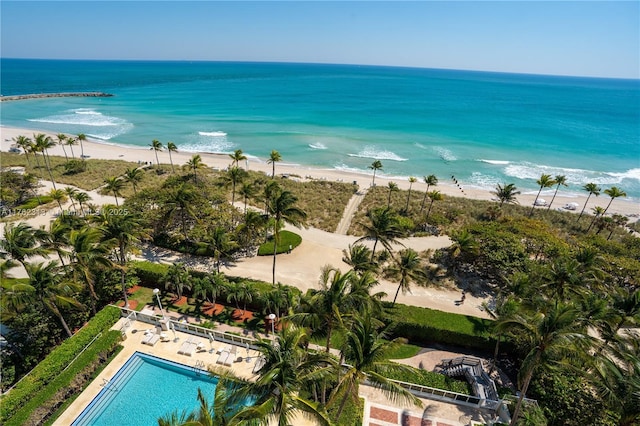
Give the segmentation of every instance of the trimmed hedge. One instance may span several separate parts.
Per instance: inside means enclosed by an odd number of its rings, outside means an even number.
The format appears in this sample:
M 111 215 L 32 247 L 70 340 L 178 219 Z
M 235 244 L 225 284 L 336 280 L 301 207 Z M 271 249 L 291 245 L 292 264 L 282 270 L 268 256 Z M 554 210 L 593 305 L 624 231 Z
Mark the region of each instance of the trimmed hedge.
M 280 241 L 277 245 L 276 250 L 277 254 L 289 252 L 289 247 L 295 248 L 301 244 L 302 240 L 301 236 L 295 233 L 286 230 L 282 230 L 279 234 Z M 258 250 L 258 256 L 264 256 L 273 255 L 274 247 L 274 240 L 272 236 L 268 241 L 260 246 Z
M 140 280 L 140 284 L 143 286 L 153 288 L 157 287 L 163 280 L 167 273 L 169 265 L 159 263 L 155 263 L 147 261 L 138 261 L 134 262 L 131 262 L 132 269 Z
M 495 341 L 490 332 L 493 321 L 471 316 L 445 312 L 420 307 L 397 304 L 392 307 L 390 303 L 385 303 L 385 322 L 397 324 L 392 331 L 393 337 L 405 337 L 411 341 L 428 344 L 434 342 L 484 350 L 492 350 L 495 345 Z
M 84 352 L 69 367 L 36 393 L 30 397 L 26 404 L 5 422 L 5 426 L 17 426 L 27 424 L 40 424 L 51 415 L 69 398 L 73 397 L 81 392 L 92 378 L 92 376 L 118 347 L 123 337 L 119 330 L 108 330 Z
M 406 373 L 391 374 L 387 371 L 384 376 L 390 379 L 397 380 L 449 391 L 469 395 L 473 395 L 469 384 L 465 381 L 458 380 L 444 375 L 440 373 L 423 370 L 417 370 L 414 374 Z
M 102 310 L 72 337 L 66 340 L 56 348 L 10 391 L 0 399 L 0 423 L 3 423 L 29 401 L 33 396 L 50 382 L 58 377 L 60 373 L 91 341 L 98 334 L 108 330 L 120 319 L 120 310 L 113 306 L 107 306 Z

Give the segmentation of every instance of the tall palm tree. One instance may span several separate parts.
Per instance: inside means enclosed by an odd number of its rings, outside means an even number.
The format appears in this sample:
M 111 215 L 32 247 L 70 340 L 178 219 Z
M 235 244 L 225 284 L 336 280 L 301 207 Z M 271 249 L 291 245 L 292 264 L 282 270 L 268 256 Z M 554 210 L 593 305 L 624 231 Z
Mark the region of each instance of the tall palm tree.
M 592 212 L 594 213 L 594 216 L 588 228 L 587 227 L 587 232 L 591 231 L 590 230 L 598 219 L 599 218 L 603 216 L 606 211 L 605 209 L 600 206 L 596 206 L 592 208 Z
M 137 192 L 137 184 L 143 180 L 144 174 L 143 169 L 139 168 L 128 168 L 123 175 L 124 181 L 131 184 L 133 189 L 135 195 Z
M 324 352 L 307 351 L 308 337 L 304 329 L 289 325 L 278 334 L 275 343 L 270 340 L 261 340 L 256 343 L 265 363 L 258 371 L 254 382 L 246 383 L 235 394 L 239 401 L 251 398 L 255 401 L 253 405 L 242 410 L 239 415 L 251 419 L 261 419 L 263 424 L 289 426 L 294 416 L 301 414 L 312 417 L 314 421 L 321 425 L 328 425 L 332 423 L 323 406 L 306 398 L 303 390 L 311 388 L 314 384 L 330 376 L 335 370 L 335 362 Z
M 183 262 L 178 262 L 172 264 L 168 269 L 164 280 L 165 288 L 174 291 L 176 295 L 176 299 L 179 300 L 182 296 L 185 289 L 191 289 L 193 284 L 192 278 L 185 266 Z
M 560 186 L 561 185 L 568 187 L 567 180 L 566 176 L 562 175 L 556 175 L 554 179 L 555 185 L 556 183 L 556 188 L 553 196 L 552 199 L 547 208 L 547 210 L 549 210 L 553 202 L 554 201 Z
M 586 200 L 582 210 L 576 222 L 579 222 L 587 206 L 589 200 L 592 195 L 595 195 L 596 197 L 600 194 L 601 190 L 601 189 L 597 184 L 593 183 L 588 183 L 583 186 L 583 190 L 587 191 L 589 194 Z
M 69 235 L 72 228 L 66 223 L 65 223 L 62 216 L 51 222 L 45 238 L 41 242 L 43 248 L 53 251 L 57 254 L 62 266 L 65 267 L 64 257 L 69 256 L 67 249 L 69 245 Z
M 155 139 L 151 142 L 150 146 L 150 150 L 153 150 L 155 154 L 157 165 L 159 169 L 160 165 L 159 167 L 158 151 L 163 151 L 163 144 L 159 141 Z
M 78 192 L 78 190 L 70 186 L 68 186 L 64 188 L 65 195 L 68 197 L 72 204 L 72 206 L 75 212 L 77 212 L 77 210 L 75 204 L 75 196 Z
M 28 284 L 22 289 L 23 295 L 27 295 L 28 298 L 35 301 L 57 317 L 69 338 L 73 335 L 65 319 L 60 310 L 63 307 L 72 307 L 78 309 L 82 309 L 82 304 L 76 300 L 75 296 L 80 289 L 78 285 L 72 281 L 65 280 L 64 276 L 61 272 L 57 262 L 53 261 L 45 265 L 44 263 L 31 264 L 27 264 L 26 268 L 29 279 Z
M 170 188 L 166 194 L 167 197 L 162 207 L 164 211 L 162 217 L 168 221 L 175 215 L 179 214 L 182 232 L 185 239 L 187 239 L 187 218 L 193 218 L 196 213 L 194 209 L 194 203 L 198 200 L 198 196 L 193 185 L 187 183 L 183 183 L 175 187 Z
M 172 173 L 175 173 L 175 170 L 174 165 L 172 161 L 172 152 L 177 152 L 177 148 L 176 144 L 170 141 L 171 142 L 167 142 L 167 149 L 169 153 L 170 161 L 172 169 Z
M 234 245 L 230 239 L 227 231 L 222 226 L 216 226 L 214 229 L 208 232 L 204 239 L 208 251 L 213 253 L 217 272 L 220 273 L 220 256 L 227 256 L 229 252 L 233 247 Z
M 536 370 L 560 362 L 564 356 L 575 351 L 576 343 L 587 340 L 587 336 L 584 332 L 584 322 L 576 308 L 572 305 L 567 305 L 556 301 L 552 301 L 539 312 L 520 312 L 497 322 L 496 329 L 500 332 L 511 332 L 517 334 L 519 341 L 524 342 L 526 354 L 519 371 L 520 395 L 513 413 L 510 425 L 515 426 L 519 417 L 523 400 L 526 395 L 530 382 Z
M 189 169 L 193 170 L 194 179 L 194 183 L 197 183 L 197 170 L 201 168 L 206 167 L 205 166 L 200 155 L 196 154 L 197 155 L 193 155 L 191 159 L 187 161 L 186 165 Z
M 126 210 L 122 212 L 124 214 L 109 214 L 110 206 L 106 205 L 101 209 L 101 214 L 94 219 L 98 225 L 102 232 L 102 239 L 106 242 L 114 242 L 113 256 L 116 260 L 120 272 L 121 284 L 125 307 L 129 307 L 125 280 L 127 269 L 127 256 L 131 251 L 135 244 L 139 243 L 142 238 L 148 237 L 147 231 L 144 227 L 140 218 Z
M 377 264 L 371 260 L 371 250 L 363 244 L 354 244 L 348 246 L 348 249 L 343 250 L 343 256 L 342 261 L 351 267 L 356 273 L 361 274 L 367 272 L 377 272 L 378 268 Z
M 409 248 L 400 251 L 398 257 L 394 259 L 393 265 L 385 270 L 389 275 L 398 279 L 399 285 L 394 297 L 392 304 L 394 306 L 401 289 L 404 295 L 410 288 L 412 282 L 426 280 L 426 275 L 422 267 L 420 256 L 415 250 Z
M 31 257 L 47 255 L 49 251 L 39 243 L 46 238 L 46 232 L 32 227 L 23 221 L 17 224 L 9 223 L 5 226 L 2 239 L 0 239 L 0 255 L 3 259 L 10 258 L 20 262 L 26 269 L 26 260 Z
M 81 158 L 84 162 L 85 158 L 84 151 L 83 142 L 87 140 L 86 135 L 82 133 L 79 133 L 75 139 L 80 143 L 81 151 Z
M 84 207 L 89 201 L 93 200 L 92 199 L 88 193 L 80 191 L 76 191 L 75 195 L 72 197 L 79 203 L 81 211 L 81 212 L 84 216 L 85 213 L 84 211 Z
M 604 193 L 610 197 L 610 200 L 602 215 L 603 216 L 605 215 L 614 199 L 620 197 L 625 197 L 627 196 L 626 192 L 625 192 L 617 187 L 613 186 L 613 187 L 604 190 Z
M 390 253 L 392 250 L 391 243 L 399 243 L 397 239 L 403 236 L 403 232 L 399 224 L 397 216 L 388 208 L 384 209 L 375 209 L 367 211 L 367 217 L 370 223 L 359 223 L 365 230 L 365 235 L 357 240 L 356 243 L 367 240 L 373 240 L 374 244 L 371 253 L 371 261 L 373 261 L 378 241 Z
M 387 208 L 390 208 L 391 198 L 392 192 L 396 192 L 400 189 L 398 189 L 398 185 L 394 182 L 390 181 L 389 183 L 388 181 L 388 201 Z
M 36 151 L 42 153 L 45 166 L 50 176 L 51 181 L 54 189 L 56 189 L 55 181 L 53 177 L 49 161 L 48 160 L 48 149 L 55 146 L 55 142 L 48 136 L 44 134 L 34 134 L 34 143 Z
M 234 167 L 229 168 L 227 172 L 223 177 L 226 183 L 231 184 L 232 188 L 232 206 L 235 202 L 236 186 L 240 183 L 245 179 L 247 175 L 246 171 L 237 166 L 232 166 Z
M 227 302 L 231 303 L 233 300 L 238 310 L 240 309 L 240 302 L 243 302 L 242 315 L 246 312 L 246 304 L 252 302 L 254 295 L 254 293 L 244 280 L 239 282 L 230 282 L 226 287 L 225 291 L 227 295 Z
M 247 209 L 247 205 L 248 199 L 252 197 L 256 194 L 256 190 L 254 185 L 250 183 L 246 182 L 242 182 L 242 184 L 239 190 L 238 189 L 238 194 L 243 197 L 244 203 L 244 212 L 246 215 Z
M 273 230 L 274 244 L 273 258 L 272 277 L 272 282 L 275 286 L 276 281 L 275 277 L 276 265 L 277 247 L 279 240 L 281 227 L 285 224 L 290 224 L 297 227 L 302 226 L 306 220 L 307 214 L 295 205 L 299 199 L 289 191 L 285 190 L 283 191 L 277 191 L 268 201 L 268 211 L 270 215 L 274 220 Z
M 65 159 L 68 163 L 68 158 L 65 147 L 66 143 L 67 136 L 65 134 L 61 133 L 60 133 L 56 135 L 57 140 L 59 145 L 62 147 L 65 158 Z
M 248 158 L 242 153 L 244 152 L 240 149 L 236 149 L 233 154 L 229 154 L 230 158 L 234 161 L 232 161 L 232 166 L 236 166 L 237 167 L 239 166 L 239 162 L 243 160 L 245 160 Z
M 428 196 L 429 190 L 431 186 L 435 186 L 438 184 L 438 180 L 436 176 L 432 174 L 432 175 L 425 176 L 423 177 L 424 181 L 427 185 L 421 205 L 420 214 L 423 210 L 425 205 L 426 199 Z
M 29 153 L 31 153 L 33 148 L 33 143 L 31 139 L 25 136 L 21 135 L 18 136 L 14 138 L 13 139 L 13 140 L 17 146 L 21 148 L 25 153 L 25 157 L 26 155 L 28 165 L 30 166 L 29 159 Z
M 276 150 L 272 150 L 270 154 L 269 158 L 267 161 L 268 164 L 272 164 L 272 180 L 275 176 L 275 164 L 276 162 L 280 162 L 282 159 L 281 154 Z
M 428 219 L 434 203 L 436 201 L 440 201 L 444 199 L 444 195 L 439 191 L 435 190 L 435 191 L 428 192 L 427 195 L 429 197 L 430 201 L 429 207 L 426 215 L 426 219 Z
M 56 201 L 62 213 L 63 210 L 62 203 L 66 202 L 68 198 L 64 190 L 60 189 L 51 189 L 48 195 L 55 201 Z
M 77 138 L 71 136 L 67 136 L 67 138 L 65 142 L 65 145 L 69 146 L 71 150 L 72 155 L 72 159 L 76 160 L 75 159 L 75 155 L 73 149 L 73 145 L 74 147 L 77 143 L 78 139 L 75 139 Z
M 380 160 L 376 160 L 368 167 L 373 170 L 373 173 L 372 186 L 375 186 L 375 179 L 377 170 L 382 170 L 383 168 L 383 166 Z
M 497 196 L 500 201 L 500 205 L 501 207 L 504 203 L 517 204 L 518 202 L 515 195 L 519 195 L 521 192 L 517 190 L 516 186 L 511 183 L 503 186 L 499 184 L 496 187 L 495 191 L 491 193 Z
M 359 384 L 366 380 L 371 385 L 379 389 L 389 398 L 395 402 L 399 401 L 422 407 L 421 401 L 406 389 L 386 377 L 391 373 L 415 374 L 415 370 L 408 366 L 393 362 L 388 359 L 390 352 L 401 345 L 399 340 L 390 341 L 386 340 L 386 330 L 379 332 L 375 326 L 375 321 L 367 313 L 363 317 L 357 316 L 350 330 L 347 334 L 342 351 L 346 364 L 343 366 L 339 381 L 329 401 L 329 405 L 334 404 L 339 395 L 343 397 L 335 417 L 338 423 L 348 399 L 357 400 L 359 396 Z
M 549 174 L 542 174 L 540 178 L 536 182 L 539 186 L 539 190 L 537 194 L 529 214 L 530 217 L 533 213 L 535 205 L 535 201 L 537 201 L 539 197 L 542 190 L 542 189 L 552 187 L 555 183 L 555 182 Z
M 406 212 L 408 213 L 410 197 L 413 183 L 417 182 L 417 178 L 416 178 L 412 176 L 410 177 L 409 178 L 410 186 L 408 192 L 406 204 L 405 209 Z
M 124 180 L 118 177 L 112 177 L 104 179 L 105 186 L 104 184 L 104 189 L 109 192 L 113 193 L 115 200 L 116 206 L 118 206 L 118 196 L 121 196 L 121 192 L 124 187 Z

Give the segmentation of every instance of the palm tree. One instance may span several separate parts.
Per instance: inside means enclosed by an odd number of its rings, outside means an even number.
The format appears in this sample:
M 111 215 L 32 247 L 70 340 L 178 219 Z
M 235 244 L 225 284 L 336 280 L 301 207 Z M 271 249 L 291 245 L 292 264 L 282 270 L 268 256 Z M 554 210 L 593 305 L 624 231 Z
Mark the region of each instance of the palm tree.
M 272 150 L 270 154 L 269 158 L 267 161 L 268 164 L 272 164 L 272 180 L 275 176 L 275 164 L 276 162 L 280 162 L 282 159 L 281 154 L 276 150 Z
M 234 167 L 229 168 L 224 178 L 225 182 L 231 184 L 232 188 L 232 206 L 235 202 L 236 186 L 243 181 L 243 180 L 247 175 L 246 171 L 236 166 L 232 166 Z
M 613 186 L 613 187 L 604 190 L 604 193 L 608 195 L 611 198 L 609 202 L 602 215 L 603 216 L 605 215 L 614 199 L 620 197 L 625 197 L 627 196 L 626 192 L 625 192 L 617 187 Z
M 83 215 L 85 214 L 84 209 L 84 205 L 85 205 L 90 201 L 92 200 L 90 196 L 85 192 L 80 191 L 76 191 L 75 195 L 72 197 L 79 203 L 81 211 Z
M 567 180 L 566 176 L 562 175 L 556 175 L 554 181 L 557 186 L 551 201 L 546 209 L 549 210 L 553 202 L 554 201 L 560 186 L 561 185 L 568 187 Z
M 220 274 L 220 256 L 227 256 L 234 245 L 230 240 L 227 232 L 222 226 L 217 226 L 210 232 L 208 232 L 204 239 L 208 251 L 213 252 L 216 266 L 216 271 Z
M 80 289 L 78 285 L 71 281 L 64 280 L 64 276 L 61 272 L 57 262 L 53 261 L 45 265 L 44 263 L 30 264 L 26 264 L 25 268 L 29 277 L 28 284 L 21 288 L 21 296 L 31 300 L 36 301 L 47 310 L 56 316 L 60 322 L 68 337 L 72 337 L 72 333 L 60 310 L 63 307 L 73 307 L 78 309 L 82 309 L 82 304 L 75 299 L 75 295 Z
M 70 136 L 67 136 L 67 138 L 65 144 L 70 147 L 72 155 L 72 157 L 75 161 L 75 154 L 74 156 L 73 146 L 77 144 L 78 139 L 75 138 Z
M 239 190 L 238 189 L 238 194 L 242 196 L 244 201 L 244 212 L 246 215 L 247 209 L 247 203 L 248 199 L 252 197 L 256 194 L 256 190 L 252 183 L 243 182 Z
M 76 139 L 79 143 L 80 141 L 81 151 L 81 158 L 84 162 L 85 158 L 83 145 L 83 141 L 86 141 L 87 139 L 85 134 L 81 133 L 79 134 L 78 134 Z
M 227 302 L 231 303 L 233 300 L 235 304 L 237 309 L 241 309 L 239 305 L 241 301 L 243 303 L 242 314 L 243 316 L 246 311 L 246 305 L 253 300 L 254 294 L 250 288 L 245 281 L 238 282 L 232 282 L 227 285 L 225 290 L 227 295 Z
M 284 224 L 290 224 L 294 226 L 299 227 L 303 225 L 306 219 L 307 215 L 303 210 L 295 206 L 298 198 L 289 191 L 285 190 L 283 191 L 277 191 L 268 201 L 268 211 L 270 215 L 274 220 L 273 230 L 274 244 L 273 258 L 272 277 L 272 282 L 275 286 L 276 281 L 275 276 L 276 264 L 277 246 L 279 241 L 280 229 Z
M 22 222 L 16 224 L 8 223 L 4 229 L 3 237 L 0 241 L 0 256 L 4 259 L 8 257 L 21 263 L 26 269 L 26 259 L 33 257 L 46 255 L 49 251 L 44 247 L 39 244 L 39 242 L 46 239 L 46 232 L 32 227 L 26 223 Z
M 16 145 L 24 150 L 28 165 L 30 166 L 29 161 L 29 153 L 32 152 L 33 148 L 33 143 L 31 139 L 25 136 L 21 135 L 14 138 L 13 139 Z
M 517 204 L 518 202 L 515 195 L 519 195 L 521 192 L 517 190 L 516 186 L 511 183 L 503 186 L 499 184 L 496 187 L 495 191 L 491 193 L 497 196 L 500 201 L 500 205 L 501 207 L 504 203 Z
M 121 192 L 124 186 L 124 182 L 121 178 L 117 177 L 111 177 L 103 180 L 105 184 L 104 189 L 108 192 L 112 192 L 114 196 L 115 200 L 116 206 L 118 206 L 118 196 L 121 195 Z
M 439 191 L 435 190 L 437 191 L 432 191 L 427 193 L 428 196 L 431 201 L 429 207 L 428 211 L 426 215 L 426 219 L 428 220 L 431 211 L 434 203 L 436 201 L 440 201 L 444 199 L 444 195 Z
M 169 153 L 170 161 L 172 169 L 172 173 L 175 173 L 174 165 L 172 161 L 172 152 L 177 152 L 177 147 L 175 143 L 171 142 L 167 142 L 167 149 Z
M 48 149 L 55 146 L 55 142 L 48 136 L 44 134 L 34 134 L 34 138 L 35 150 L 42 153 L 45 165 L 48 172 L 54 189 L 56 189 L 55 181 L 54 180 L 48 159 Z
M 527 353 L 523 361 L 518 375 L 520 386 L 520 395 L 513 413 L 510 425 L 515 426 L 519 417 L 523 400 L 525 396 L 532 378 L 537 369 L 560 362 L 562 357 L 575 349 L 575 344 L 582 340 L 586 340 L 587 336 L 583 333 L 584 323 L 577 310 L 574 306 L 552 301 L 539 312 L 520 312 L 497 322 L 496 326 L 497 332 L 511 332 L 517 334 L 519 341 L 524 342 Z
M 587 227 L 587 231 L 588 233 L 596 221 L 599 217 L 603 216 L 606 211 L 605 209 L 599 206 L 596 206 L 591 209 L 594 214 L 593 220 L 591 222 L 588 228 Z
M 428 195 L 430 186 L 435 186 L 438 184 L 438 180 L 436 176 L 432 174 L 432 175 L 425 176 L 423 177 L 424 181 L 427 185 L 427 188 L 424 195 L 421 205 L 420 214 L 423 210 L 425 205 L 426 199 Z
M 343 250 L 343 256 L 342 261 L 351 267 L 356 273 L 361 274 L 368 271 L 373 272 L 377 272 L 378 268 L 377 264 L 371 260 L 372 256 L 369 248 L 362 244 L 348 245 L 348 250 Z
M 57 202 L 61 211 L 63 210 L 62 203 L 65 203 L 68 199 L 66 194 L 64 190 L 60 189 L 51 189 L 48 195 L 55 201 Z
M 383 169 L 383 166 L 381 162 L 382 161 L 376 160 L 368 167 L 373 170 L 373 173 L 372 186 L 375 186 L 375 179 L 377 170 L 379 170 Z
M 176 300 L 178 300 L 182 297 L 184 289 L 191 289 L 193 282 L 192 278 L 185 266 L 183 262 L 179 262 L 171 264 L 168 269 L 164 280 L 165 288 L 170 290 L 173 289 L 176 295 Z
M 131 184 L 133 189 L 135 195 L 137 192 L 137 184 L 141 182 L 144 176 L 144 171 L 140 168 L 128 168 L 123 175 L 124 181 Z
M 142 238 L 148 237 L 147 233 L 139 217 L 136 216 L 128 211 L 123 211 L 122 214 L 109 214 L 110 206 L 106 205 L 101 209 L 101 214 L 94 219 L 98 224 L 102 232 L 103 241 L 112 241 L 115 243 L 113 252 L 120 271 L 121 281 L 121 287 L 125 304 L 125 307 L 129 307 L 125 279 L 127 269 L 127 257 L 135 244 L 139 243 Z
M 532 208 L 529 214 L 530 217 L 533 213 L 535 205 L 535 201 L 537 201 L 543 188 L 547 188 L 552 187 L 555 183 L 555 182 L 549 174 L 542 174 L 540 178 L 536 182 L 539 186 L 539 190 L 533 203 Z
M 410 248 L 408 249 L 400 250 L 398 258 L 394 258 L 394 264 L 386 270 L 389 275 L 399 279 L 399 285 L 392 303 L 392 307 L 395 305 L 400 289 L 404 294 L 411 289 L 410 288 L 412 282 L 426 280 L 426 275 L 422 267 L 420 256 L 417 252 Z
M 196 154 L 197 155 L 193 155 L 191 159 L 187 161 L 186 166 L 191 169 L 193 170 L 194 178 L 194 183 L 197 183 L 197 169 L 205 167 L 205 166 L 200 155 Z
M 321 425 L 328 425 L 332 423 L 323 406 L 306 398 L 301 390 L 308 389 L 320 381 L 331 376 L 335 368 L 335 362 L 326 353 L 305 350 L 308 343 L 308 337 L 304 329 L 289 325 L 278 334 L 275 343 L 270 340 L 260 340 L 256 344 L 264 360 L 264 365 L 258 370 L 255 382 L 246 383 L 235 394 L 239 402 L 249 397 L 255 401 L 253 405 L 242 410 L 239 416 L 251 419 L 261 419 L 263 424 L 283 426 L 290 425 L 293 417 L 300 413 L 310 416 Z
M 601 190 L 599 186 L 594 183 L 588 183 L 583 186 L 583 189 L 589 193 L 582 210 L 576 222 L 579 222 L 585 210 L 591 195 L 595 195 L 596 197 L 600 194 Z
M 337 385 L 329 401 L 330 406 L 339 395 L 343 398 L 336 414 L 336 421 L 339 421 L 347 400 L 357 400 L 359 396 L 359 384 L 366 380 L 371 385 L 381 390 L 385 396 L 395 402 L 400 401 L 404 404 L 412 404 L 422 407 L 422 402 L 405 388 L 386 378 L 390 373 L 415 374 L 414 368 L 393 362 L 388 359 L 390 352 L 402 345 L 399 340 L 390 341 L 386 340 L 386 329 L 380 332 L 375 328 L 375 323 L 370 316 L 365 314 L 362 318 L 357 315 L 347 336 L 342 351 L 346 364 L 342 366 L 342 372 Z
M 405 209 L 406 212 L 408 213 L 410 197 L 413 183 L 417 182 L 417 180 L 415 177 L 411 176 L 412 177 L 409 177 L 410 186 L 408 192 L 406 204 Z
M 153 150 L 155 154 L 157 165 L 159 169 L 160 165 L 159 167 L 158 151 L 163 151 L 163 146 L 161 142 L 155 139 L 151 142 L 150 146 L 150 150 Z
M 288 313 L 299 303 L 299 295 L 293 291 L 291 287 L 279 283 L 268 292 L 263 294 L 261 298 L 265 307 L 265 313 L 272 313 L 279 317 Z
M 66 161 L 68 162 L 68 157 L 66 151 L 64 147 L 66 144 L 65 140 L 66 142 L 67 136 L 64 134 L 60 133 L 56 135 L 57 141 L 58 139 L 58 144 L 62 147 Z
M 397 216 L 388 208 L 383 209 L 375 209 L 367 211 L 367 217 L 370 223 L 359 223 L 365 230 L 365 235 L 357 240 L 356 243 L 367 240 L 374 240 L 374 244 L 371 253 L 371 261 L 373 261 L 377 244 L 379 241 L 388 252 L 392 251 L 391 243 L 399 243 L 397 239 L 403 236 L 403 232 L 399 224 Z
M 458 232 L 452 233 L 451 238 L 453 243 L 449 250 L 453 258 L 457 258 L 459 256 L 463 259 L 467 259 L 471 256 L 477 255 L 479 251 L 479 246 L 472 233 L 469 232 L 468 229 L 464 229 Z
M 390 181 L 389 183 L 388 181 L 388 190 L 389 188 L 388 197 L 388 201 L 387 208 L 389 208 L 390 207 L 391 199 L 392 192 L 397 192 L 398 190 L 398 185 L 394 182 Z
M 233 160 L 232 165 L 237 167 L 239 166 L 239 162 L 243 160 L 245 160 L 248 158 L 242 153 L 244 152 L 240 149 L 236 149 L 233 154 L 229 154 L 230 158 Z
M 57 254 L 61 264 L 64 268 L 66 266 L 64 260 L 63 256 L 68 256 L 69 254 L 66 249 L 69 245 L 69 235 L 71 228 L 68 224 L 64 222 L 64 215 L 51 222 L 45 238 L 41 242 L 43 248 L 53 251 Z
M 183 183 L 175 187 L 170 188 L 167 192 L 167 197 L 163 206 L 164 211 L 163 216 L 167 221 L 173 217 L 177 213 L 179 213 L 182 232 L 185 239 L 187 239 L 187 217 L 195 217 L 194 203 L 199 198 L 192 184 Z

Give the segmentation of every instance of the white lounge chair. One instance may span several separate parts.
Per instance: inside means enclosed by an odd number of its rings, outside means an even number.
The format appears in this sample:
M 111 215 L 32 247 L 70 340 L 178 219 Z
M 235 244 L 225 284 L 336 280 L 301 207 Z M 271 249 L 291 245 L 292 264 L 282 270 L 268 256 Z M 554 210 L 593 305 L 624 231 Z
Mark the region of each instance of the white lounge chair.
M 151 346 L 155 346 L 155 345 L 160 339 L 161 338 L 159 334 L 149 334 L 148 336 L 143 339 L 142 343 Z
M 233 346 L 228 354 L 228 356 L 225 361 L 223 365 L 227 366 L 231 366 L 233 364 L 237 357 L 237 347 L 235 346 Z
M 217 361 L 216 359 L 216 364 L 227 365 L 226 363 L 229 356 L 229 352 L 225 351 L 221 351 L 219 355 Z
M 189 356 L 192 356 L 193 352 L 196 347 L 197 344 L 191 340 L 191 338 L 184 342 L 183 343 L 178 351 L 178 354 Z

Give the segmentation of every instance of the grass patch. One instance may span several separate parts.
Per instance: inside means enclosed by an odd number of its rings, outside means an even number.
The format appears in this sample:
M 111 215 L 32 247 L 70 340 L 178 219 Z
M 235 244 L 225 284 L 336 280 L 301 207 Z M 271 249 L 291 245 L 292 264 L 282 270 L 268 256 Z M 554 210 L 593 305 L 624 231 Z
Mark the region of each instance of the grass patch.
M 387 355 L 389 359 L 403 359 L 410 358 L 417 355 L 423 347 L 407 343 L 403 344 L 397 348 L 388 352 Z
M 279 238 L 280 240 L 277 245 L 276 250 L 277 254 L 285 253 L 292 249 L 296 248 L 302 242 L 302 238 L 299 235 L 289 231 L 284 230 L 280 231 Z M 258 256 L 264 256 L 273 255 L 274 247 L 274 239 L 272 236 L 268 241 L 260 246 L 258 250 Z

